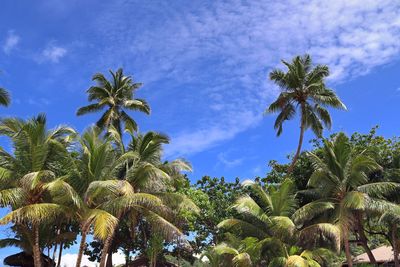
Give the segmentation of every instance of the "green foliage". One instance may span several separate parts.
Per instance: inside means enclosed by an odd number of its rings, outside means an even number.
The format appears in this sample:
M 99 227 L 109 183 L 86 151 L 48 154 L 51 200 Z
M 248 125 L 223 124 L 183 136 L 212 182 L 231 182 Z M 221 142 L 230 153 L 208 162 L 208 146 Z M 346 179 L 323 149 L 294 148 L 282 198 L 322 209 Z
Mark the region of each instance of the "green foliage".
M 108 80 L 102 73 L 96 73 L 91 80 L 96 81 L 97 85 L 90 87 L 87 91 L 89 101 L 95 101 L 96 103 L 82 107 L 77 111 L 77 115 L 82 115 L 95 112 L 98 112 L 106 108 L 106 110 L 96 124 L 99 128 L 108 130 L 113 127 L 120 135 L 122 132 L 122 122 L 125 126 L 125 130 L 132 132 L 137 130 L 137 123 L 129 116 L 125 110 L 130 110 L 139 111 L 149 115 L 150 111 L 150 108 L 146 101 L 142 99 L 134 99 L 134 93 L 140 88 L 142 84 L 133 82 L 132 77 L 123 75 L 123 69 L 119 68 L 116 72 L 110 71 L 112 79 Z

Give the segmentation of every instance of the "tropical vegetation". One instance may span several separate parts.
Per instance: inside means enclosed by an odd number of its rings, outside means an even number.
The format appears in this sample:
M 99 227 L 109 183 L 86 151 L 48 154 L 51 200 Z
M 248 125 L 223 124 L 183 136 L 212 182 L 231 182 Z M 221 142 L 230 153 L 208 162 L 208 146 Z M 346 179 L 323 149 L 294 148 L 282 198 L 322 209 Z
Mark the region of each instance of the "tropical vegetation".
M 0 120 L 0 135 L 11 143 L 11 148 L 0 148 L 0 205 L 7 213 L 0 219 L 0 223 L 9 228 L 10 235 L 0 240 L 0 248 L 17 247 L 22 251 L 4 259 L 4 264 L 14 266 L 60 266 L 65 250 L 76 244 L 78 248 L 75 266 L 82 266 L 84 256 L 101 267 L 113 266 L 113 255 L 118 252 L 125 256 L 126 266 L 251 266 L 292 267 L 354 266 L 354 256 L 366 252 L 372 265 L 378 263 L 372 249 L 384 245 L 393 246 L 395 266 L 399 266 L 400 178 L 400 140 L 396 137 L 388 139 L 378 135 L 376 126 L 367 134 L 338 132 L 324 137 L 322 131 L 333 123 L 328 108 L 347 109 L 337 94 L 325 84 L 330 71 L 326 65 L 313 65 L 309 55 L 295 57 L 291 62 L 283 61 L 287 72 L 277 69 L 270 72 L 270 78 L 281 90 L 279 96 L 267 109 L 267 113 L 278 113 L 274 127 L 280 136 L 285 121 L 294 118 L 298 110 L 300 119 L 300 134 L 298 146 L 289 163 L 281 163 L 270 159 L 268 172 L 264 176 L 245 181 L 205 176 L 196 181 L 188 178 L 193 167 L 183 158 L 164 160 L 163 151 L 170 141 L 168 136 L 156 131 L 140 132 L 136 121 L 128 111 L 136 111 L 150 115 L 150 106 L 145 100 L 134 97 L 141 85 L 125 74 L 122 69 L 111 71 L 109 79 L 101 73 L 93 75 L 94 85 L 87 90 L 89 104 L 78 109 L 77 115 L 103 111 L 100 118 L 81 133 L 66 125 L 49 128 L 45 114 L 39 114 L 28 119 L 5 117 Z M 311 141 L 311 149 L 302 152 L 304 132 L 310 128 L 317 137 Z M 7 106 L 10 102 L 9 93 L 0 87 L 0 105 Z

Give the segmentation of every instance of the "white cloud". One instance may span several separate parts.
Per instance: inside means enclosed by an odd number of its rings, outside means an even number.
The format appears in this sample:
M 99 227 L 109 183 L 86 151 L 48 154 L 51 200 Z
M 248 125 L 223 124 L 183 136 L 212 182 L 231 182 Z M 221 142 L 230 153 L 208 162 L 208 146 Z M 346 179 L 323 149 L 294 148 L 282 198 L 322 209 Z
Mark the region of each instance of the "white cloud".
M 76 266 L 77 254 L 65 253 L 67 254 L 63 254 L 61 261 L 61 266 L 64 267 L 72 267 Z M 126 263 L 125 262 L 125 257 L 122 252 L 117 251 L 119 252 L 113 254 L 113 264 L 117 265 Z M 90 262 L 87 255 L 83 255 L 81 266 L 96 267 L 100 265 L 96 262 Z
M 249 111 L 243 111 L 237 114 L 226 114 L 225 118 L 226 124 L 222 125 L 214 124 L 204 128 L 199 128 L 194 131 L 181 132 L 172 139 L 172 145 L 166 146 L 166 156 L 181 156 L 199 152 L 214 146 L 222 142 L 232 138 L 241 132 L 257 124 L 262 117 Z M 241 121 L 241 124 L 237 124 L 236 120 Z
M 39 62 L 48 61 L 55 63 L 58 63 L 60 59 L 64 57 L 67 53 L 67 50 L 64 48 L 59 46 L 53 45 L 55 44 L 50 44 L 42 51 L 41 55 L 38 60 Z
M 239 165 L 243 163 L 244 158 L 239 158 L 229 159 L 226 152 L 222 152 L 218 154 L 218 159 L 220 163 L 221 163 L 228 168 L 234 167 Z
M 29 105 L 42 106 L 49 105 L 50 103 L 50 101 L 48 99 L 44 98 L 29 98 L 28 97 L 27 102 Z
M 238 134 L 260 123 L 262 111 L 277 91 L 267 80 L 267 74 L 270 69 L 281 65 L 279 59 L 290 59 L 296 54 L 310 53 L 316 62 L 330 65 L 331 72 L 330 82 L 335 83 L 366 74 L 376 67 L 398 59 L 400 50 L 400 19 L 398 15 L 400 11 L 399 1 L 353 0 L 321 1 L 317 0 L 257 1 L 232 0 L 230 1 L 215 1 L 210 4 L 197 6 L 191 10 L 180 8 L 163 8 L 156 11 L 146 6 L 145 12 L 156 12 L 162 22 L 158 25 L 152 20 L 140 28 L 151 28 L 151 31 L 135 32 L 135 23 L 128 23 L 133 5 L 124 3 L 109 8 L 107 14 L 97 27 L 116 47 L 112 45 L 106 49 L 103 56 L 108 63 L 123 59 L 125 63 L 140 66 L 139 74 L 145 83 L 169 79 L 183 87 L 190 85 L 201 90 L 179 90 L 179 100 L 174 96 L 174 110 L 169 112 L 171 117 L 180 119 L 182 125 L 186 125 L 187 130 L 172 134 L 172 142 L 167 154 L 188 154 L 202 151 L 222 142 L 233 138 Z M 131 34 L 121 34 L 111 30 L 116 28 L 128 30 L 133 29 Z M 248 121 L 243 121 L 242 112 L 249 112 Z M 176 95 L 176 91 L 170 90 L 171 97 Z M 116 56 L 114 51 L 121 51 L 121 55 Z M 190 112 L 193 116 L 181 116 Z M 126 51 L 131 51 L 130 57 Z
M 13 32 L 15 31 L 10 30 L 5 40 L 2 49 L 3 47 L 3 51 L 5 54 L 9 54 L 18 44 L 20 40 L 20 37 Z

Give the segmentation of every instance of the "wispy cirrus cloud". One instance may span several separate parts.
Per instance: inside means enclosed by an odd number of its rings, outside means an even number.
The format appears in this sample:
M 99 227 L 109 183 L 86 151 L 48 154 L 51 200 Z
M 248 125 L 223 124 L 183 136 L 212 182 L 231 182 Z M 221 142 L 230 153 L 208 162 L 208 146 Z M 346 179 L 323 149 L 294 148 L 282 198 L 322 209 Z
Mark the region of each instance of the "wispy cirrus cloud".
M 234 0 L 212 2 L 192 8 L 183 9 L 180 5 L 155 11 L 161 22 L 157 24 L 152 20 L 141 22 L 153 30 L 141 32 L 134 22 L 129 22 L 130 12 L 134 6 L 125 2 L 113 6 L 98 29 L 117 44 L 123 56 L 115 56 L 116 47 L 111 46 L 105 50 L 105 55 L 113 50 L 112 57 L 122 60 L 128 65 L 140 66 L 140 75 L 145 83 L 168 81 L 176 87 L 189 89 L 169 90 L 170 96 L 179 94 L 179 98 L 174 98 L 174 110 L 170 112 L 170 117 L 179 118 L 187 128 L 178 132 L 173 132 L 171 148 L 167 150 L 168 155 L 185 155 L 202 151 L 233 138 L 238 134 L 260 123 L 262 111 L 270 99 L 278 92 L 267 80 L 267 74 L 270 69 L 279 66 L 280 59 L 290 59 L 296 54 L 310 53 L 316 62 L 330 65 L 331 72 L 330 81 L 334 83 L 366 74 L 376 67 L 398 59 L 400 50 L 400 3 L 396 1 L 355 0 L 321 1 L 251 1 Z M 111 30 L 117 28 L 132 32 L 123 35 Z M 191 111 L 192 116 L 181 116 Z M 108 63 L 114 59 L 106 58 Z
M 20 41 L 20 36 L 18 36 L 13 30 L 9 30 L 7 36 L 2 47 L 4 53 L 6 54 L 10 54 L 12 50 L 16 48 Z

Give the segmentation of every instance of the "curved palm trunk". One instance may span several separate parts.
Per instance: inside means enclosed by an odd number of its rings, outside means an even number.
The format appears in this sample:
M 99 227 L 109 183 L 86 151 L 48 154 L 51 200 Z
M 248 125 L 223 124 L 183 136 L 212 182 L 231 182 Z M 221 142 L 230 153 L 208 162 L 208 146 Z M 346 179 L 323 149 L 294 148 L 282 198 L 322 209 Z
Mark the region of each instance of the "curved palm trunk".
M 344 230 L 344 240 L 345 253 L 348 267 L 352 267 L 353 265 L 350 249 L 349 241 L 348 237 L 348 233 L 347 230 Z
M 399 250 L 398 252 L 397 239 L 397 225 L 395 224 L 393 224 L 392 229 L 392 242 L 394 257 L 394 261 L 395 267 L 400 267 L 400 265 L 398 256 Z
M 288 174 L 291 174 L 293 171 L 295 164 L 297 161 L 301 151 L 304 135 L 305 128 L 303 124 L 304 123 L 301 123 L 300 130 L 300 135 L 297 149 L 296 154 L 295 154 L 291 164 L 288 169 Z
M 34 264 L 35 267 L 41 267 L 42 265 L 41 258 L 41 254 L 39 240 L 39 226 L 37 225 L 33 225 L 32 230 L 33 230 L 34 238 L 33 254 Z
M 363 225 L 362 224 L 362 215 L 359 211 L 357 214 L 357 231 L 359 235 L 359 238 L 361 242 L 362 247 L 363 247 L 367 254 L 371 264 L 375 264 L 377 263 L 375 258 L 371 250 L 368 245 L 368 240 L 365 234 Z
M 85 222 L 82 227 L 81 238 L 79 250 L 76 263 L 76 267 L 80 267 L 82 259 L 84 249 L 86 248 L 86 238 L 88 230 L 89 230 L 90 224 L 89 222 Z

